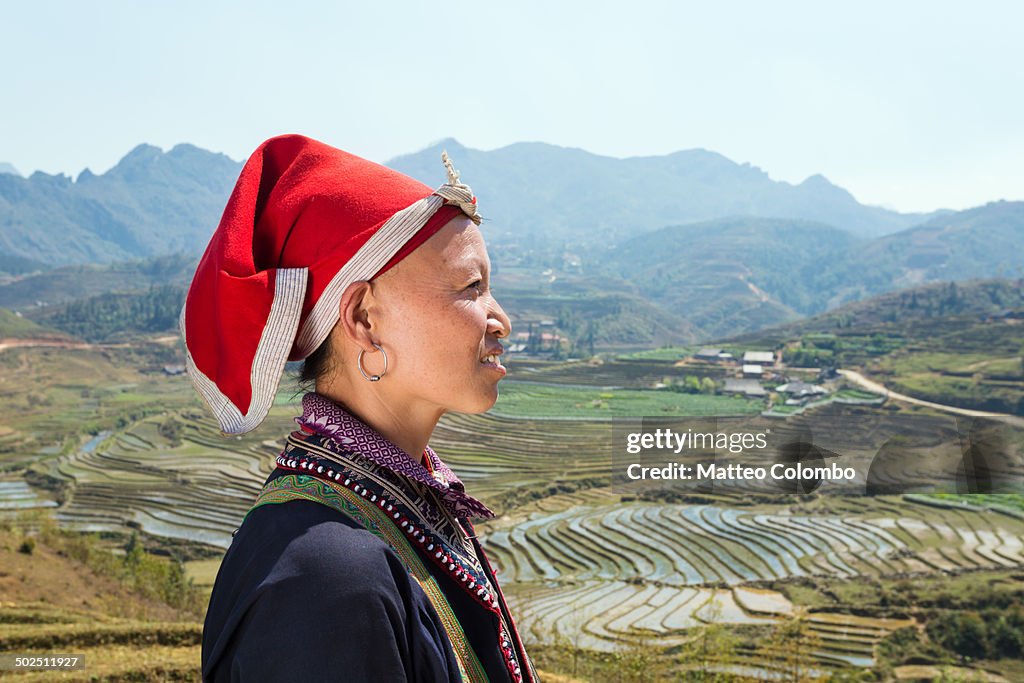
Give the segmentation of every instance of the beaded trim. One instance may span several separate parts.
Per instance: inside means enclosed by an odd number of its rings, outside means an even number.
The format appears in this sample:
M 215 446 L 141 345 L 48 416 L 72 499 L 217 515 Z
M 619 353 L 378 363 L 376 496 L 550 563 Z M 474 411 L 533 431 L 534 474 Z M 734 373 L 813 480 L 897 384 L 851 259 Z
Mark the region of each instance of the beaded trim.
M 336 445 L 348 452 L 355 453 L 380 466 L 432 489 L 439 497 L 442 504 L 458 517 L 472 516 L 490 518 L 495 514 L 482 503 L 465 492 L 465 487 L 456 475 L 437 455 L 428 444 L 423 451 L 428 467 L 420 464 L 374 429 L 350 413 L 336 402 L 312 391 L 302 397 L 303 414 L 294 420 L 306 431 L 329 437 L 323 444 L 329 448 Z
M 427 596 L 441 620 L 455 653 L 462 679 L 471 683 L 486 682 L 488 678 L 442 590 L 419 558 L 415 550 L 397 530 L 390 516 L 377 507 L 368 503 L 360 493 L 314 476 L 289 474 L 274 479 L 266 484 L 250 511 L 267 504 L 279 504 L 299 499 L 323 504 L 350 518 L 386 543 L 396 554 Z
M 448 575 L 478 603 L 496 615 L 499 626 L 499 648 L 510 676 L 515 683 L 538 680 L 513 623 L 507 624 L 500 605 L 504 603 L 497 585 L 492 586 L 482 566 L 471 566 L 466 558 L 453 550 L 453 545 L 429 526 L 417 512 L 417 507 L 404 490 L 386 480 L 387 471 L 369 470 L 358 453 L 349 453 L 332 439 L 324 435 L 296 432 L 289 436 L 285 450 L 277 458 L 278 469 L 309 475 L 328 484 L 331 488 L 352 493 L 371 509 L 380 511 L 396 530 L 403 533 L 411 548 L 419 546 L 424 556 Z M 466 539 L 474 560 L 487 563 L 486 556 L 477 542 Z M 472 534 L 472 526 L 468 520 L 462 520 L 469 529 L 456 522 L 461 534 Z M 526 658 L 526 673 L 522 670 L 513 641 Z M 478 559 L 472 548 L 479 550 Z
M 409 479 L 357 451 L 341 445 L 332 437 L 300 431 L 295 431 L 287 439 L 283 455 L 289 458 L 311 455 L 322 460 L 324 465 L 335 470 L 346 469 L 354 482 L 369 481 L 384 488 L 391 497 L 402 503 L 452 547 L 457 549 L 462 548 L 467 561 L 478 562 L 473 555 L 474 549 L 457 517 L 446 506 L 441 504 L 433 497 L 434 491 L 426 488 L 420 482 Z
M 297 454 L 298 447 L 278 456 L 277 465 L 280 469 L 304 473 L 336 485 L 340 485 L 365 499 L 385 513 L 391 522 L 415 544 L 420 546 L 427 557 L 484 607 L 498 615 L 497 596 L 491 589 L 482 569 L 472 567 L 441 538 L 424 526 L 408 508 L 386 493 L 377 481 L 363 479 L 361 483 L 356 481 L 351 471 L 334 462 L 320 458 L 308 452 Z

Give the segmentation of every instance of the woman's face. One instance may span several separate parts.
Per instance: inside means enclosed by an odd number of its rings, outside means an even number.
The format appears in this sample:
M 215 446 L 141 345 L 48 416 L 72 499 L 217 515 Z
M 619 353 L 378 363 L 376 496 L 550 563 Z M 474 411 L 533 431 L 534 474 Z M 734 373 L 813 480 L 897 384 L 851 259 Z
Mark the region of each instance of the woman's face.
M 411 254 L 373 282 L 373 294 L 368 310 L 374 336 L 388 354 L 388 370 L 378 387 L 396 399 L 421 403 L 426 408 L 474 413 L 487 411 L 499 397 L 497 385 L 506 372 L 498 357 L 503 351 L 498 339 L 510 335 L 510 321 L 490 290 L 490 263 L 482 235 L 476 225 L 464 215 L 451 221 Z M 364 355 L 364 366 L 369 373 L 379 373 L 384 367 L 379 353 Z

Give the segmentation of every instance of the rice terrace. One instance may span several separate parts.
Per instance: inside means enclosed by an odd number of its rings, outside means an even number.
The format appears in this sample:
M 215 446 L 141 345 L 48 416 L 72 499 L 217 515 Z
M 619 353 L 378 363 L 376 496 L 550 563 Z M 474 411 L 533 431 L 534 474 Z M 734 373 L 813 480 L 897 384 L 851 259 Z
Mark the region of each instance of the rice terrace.
M 499 512 L 497 520 L 478 526 L 539 666 L 554 680 L 926 680 L 942 675 L 948 680 L 1021 681 L 1021 660 L 1003 655 L 1022 613 L 998 611 L 1024 593 L 1024 509 L 1019 495 L 881 493 L 836 495 L 720 491 L 620 493 L 611 485 L 613 416 L 740 416 L 798 434 L 802 420 L 822 411 L 865 425 L 871 416 L 913 413 L 923 434 L 942 432 L 950 416 L 917 406 L 896 403 L 833 376 L 831 394 L 784 406 L 776 385 L 769 397 L 722 391 L 722 372 L 715 363 L 696 360 L 696 348 L 602 355 L 589 361 L 513 360 L 497 406 L 485 415 L 447 415 L 431 443 L 473 491 Z M 180 359 L 177 339 L 161 338 L 81 347 L 13 345 L 0 352 L 2 406 L 0 498 L 7 558 L 73 558 L 98 573 L 97 552 L 133 553 L 139 544 L 165 566 L 183 562 L 192 603 L 152 599 L 148 621 L 137 614 L 110 615 L 91 605 L 70 605 L 28 591 L 32 580 L 13 561 L 0 577 L 5 609 L 0 631 L 7 643 L 86 652 L 107 680 L 134 680 L 133 676 L 187 680 L 198 659 L 197 628 L 222 553 L 263 482 L 281 445 L 274 437 L 291 430 L 299 393 L 287 376 L 265 426 L 244 437 L 223 437 L 175 366 Z M 1006 625 L 989 662 L 965 657 L 960 635 L 977 625 L 972 618 Z M 876 453 L 884 433 L 849 434 L 865 452 Z M 155 654 L 148 663 L 131 662 L 126 652 L 147 642 Z M 1007 447 L 1015 455 L 1022 451 L 1021 431 L 1010 422 Z M 90 531 L 93 550 L 83 551 L 65 534 Z M 818 371 L 800 374 L 811 386 Z M 44 680 L 25 673 L 11 680 Z

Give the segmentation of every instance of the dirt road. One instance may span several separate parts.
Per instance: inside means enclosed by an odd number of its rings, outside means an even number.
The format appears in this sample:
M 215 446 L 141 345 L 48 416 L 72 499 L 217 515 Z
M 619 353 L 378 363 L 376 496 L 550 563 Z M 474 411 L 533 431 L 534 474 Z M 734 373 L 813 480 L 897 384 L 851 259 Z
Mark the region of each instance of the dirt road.
M 889 399 L 927 407 L 945 412 L 974 417 L 986 417 L 1000 420 L 1024 428 L 1024 418 L 1017 416 L 1001 413 L 997 413 L 967 409 L 923 400 L 892 391 L 881 384 L 867 378 L 858 372 L 851 370 L 838 370 L 840 374 L 864 389 L 887 396 Z

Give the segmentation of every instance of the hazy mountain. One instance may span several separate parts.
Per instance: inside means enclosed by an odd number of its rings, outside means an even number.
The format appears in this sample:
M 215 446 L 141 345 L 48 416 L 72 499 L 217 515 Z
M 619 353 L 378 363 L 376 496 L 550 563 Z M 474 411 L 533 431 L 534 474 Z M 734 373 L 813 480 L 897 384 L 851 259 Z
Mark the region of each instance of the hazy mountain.
M 934 281 L 963 280 L 996 276 L 1024 277 L 1024 202 L 1001 201 L 959 212 L 942 215 L 910 229 L 869 242 L 815 273 L 813 288 L 830 295 L 820 308 L 832 308 L 844 302 L 860 300 L 872 295 Z
M 37 171 L 28 178 L 0 174 L 0 251 L 49 264 L 103 263 L 181 251 L 200 253 L 207 244 L 241 166 L 227 157 L 182 143 L 165 153 L 149 144 L 136 147 L 109 171 L 99 176 L 85 169 L 75 181 L 64 175 L 51 176 Z
M 833 309 L 843 303 L 928 282 L 975 279 L 995 276 L 1024 277 L 1024 202 L 997 202 L 985 206 L 934 218 L 918 226 L 870 241 L 824 224 L 780 219 L 734 218 L 663 228 L 626 241 L 602 261 L 608 272 L 640 287 L 647 298 L 664 309 L 693 323 L 705 339 L 733 335 Z
M 37 261 L 13 254 L 0 252 L 0 283 L 4 280 L 3 274 L 14 276 L 37 271 L 48 267 Z
M 11 164 L 7 162 L 0 162 L 0 174 L 8 174 L 17 176 L 21 176 L 20 172 Z
M 450 139 L 421 152 L 392 160 L 391 165 L 436 186 L 445 180 L 439 149 L 447 148 L 464 177 L 479 194 L 497 271 L 520 279 L 501 284 L 513 311 L 526 318 L 563 318 L 594 343 L 625 344 L 633 333 L 638 344 L 722 337 L 812 315 L 846 302 L 928 281 L 1024 275 L 1024 202 L 998 202 L 961 212 L 920 217 L 859 205 L 849 194 L 817 175 L 796 186 L 773 181 L 761 170 L 700 149 L 659 157 L 616 159 L 544 144 L 522 143 L 489 152 L 468 149 Z M 35 172 L 30 178 L 0 174 L 0 275 L 0 305 L 28 311 L 38 300 L 53 305 L 112 292 L 142 291 L 160 284 L 187 285 L 196 261 L 217 222 L 241 164 L 186 144 L 166 152 L 141 144 L 102 176 L 84 170 L 76 180 Z M 583 255 L 568 272 L 558 272 L 566 254 Z M 73 264 L 32 277 L 44 265 Z M 538 275 L 551 267 L 555 276 L 548 285 Z
M 850 194 L 817 174 L 797 185 L 772 180 L 761 168 L 735 163 L 714 152 L 693 149 L 663 156 L 617 159 L 542 143 L 520 143 L 489 152 L 468 149 L 449 139 L 420 152 L 391 160 L 390 165 L 435 187 L 446 180 L 439 150 L 447 147 L 463 176 L 480 196 L 490 238 L 531 250 L 550 250 L 565 245 L 586 253 L 610 249 L 618 242 L 665 225 L 703 221 L 729 216 L 770 216 L 824 222 L 859 235 L 875 236 L 894 232 L 924 220 L 920 214 L 904 214 L 859 204 Z M 166 152 L 147 144 L 136 147 L 111 170 L 99 176 L 86 169 L 75 179 L 36 172 L 28 178 L 0 173 L 0 252 L 48 264 L 104 263 L 182 251 L 197 254 L 206 246 L 242 164 L 184 143 Z
M 462 177 L 480 198 L 481 211 L 490 222 L 490 234 L 498 239 L 541 244 L 556 240 L 606 245 L 662 226 L 734 216 L 766 216 L 821 221 L 863 236 L 876 236 L 901 230 L 927 218 L 921 214 L 904 214 L 860 204 L 850 194 L 817 174 L 796 185 L 772 180 L 763 170 L 748 164 L 738 164 L 715 152 L 695 148 L 663 156 L 618 159 L 542 143 L 519 143 L 491 151 L 473 150 L 449 138 L 417 153 L 392 159 L 388 165 L 435 187 L 446 180 L 440 160 L 441 149 L 447 149 Z
M 665 228 L 644 234 L 625 242 L 604 260 L 603 267 L 617 276 L 634 284 L 652 301 L 668 311 L 689 321 L 700 330 L 702 338 L 713 338 L 759 328 L 798 318 L 814 310 L 820 304 L 820 295 L 813 288 L 814 273 L 820 268 L 829 268 L 846 253 L 869 241 L 828 225 L 798 220 L 738 217 Z

